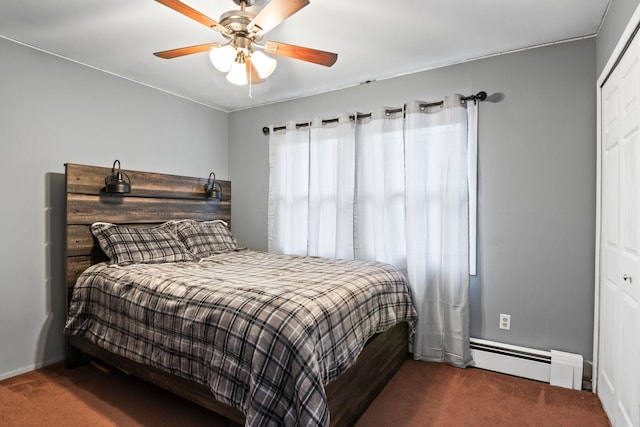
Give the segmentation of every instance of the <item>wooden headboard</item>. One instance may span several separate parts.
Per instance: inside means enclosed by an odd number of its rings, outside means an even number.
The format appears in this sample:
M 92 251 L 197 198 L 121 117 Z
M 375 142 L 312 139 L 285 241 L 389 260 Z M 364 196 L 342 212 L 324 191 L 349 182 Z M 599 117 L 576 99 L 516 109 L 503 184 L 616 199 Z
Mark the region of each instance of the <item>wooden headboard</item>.
M 66 172 L 66 285 L 68 302 L 73 288 L 80 273 L 90 266 L 107 259 L 90 230 L 90 225 L 98 221 L 133 225 L 150 226 L 174 219 L 183 219 L 188 218 L 200 220 L 222 219 L 230 224 L 231 204 L 231 182 L 217 180 L 221 184 L 223 195 L 222 200 L 206 198 L 203 190 L 208 178 L 189 177 L 137 171 L 122 170 L 131 180 L 131 193 L 121 195 L 100 193 L 105 184 L 105 177 L 111 175 L 111 168 L 73 164 L 65 164 Z

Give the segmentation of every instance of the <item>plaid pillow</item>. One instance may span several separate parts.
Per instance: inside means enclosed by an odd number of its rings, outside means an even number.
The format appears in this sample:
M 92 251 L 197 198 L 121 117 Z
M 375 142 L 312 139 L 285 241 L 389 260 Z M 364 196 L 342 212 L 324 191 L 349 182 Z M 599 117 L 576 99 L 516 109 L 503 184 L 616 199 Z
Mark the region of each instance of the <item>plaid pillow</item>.
M 219 253 L 237 250 L 237 243 L 226 223 L 221 220 L 217 220 L 200 222 L 192 220 L 186 220 L 177 222 L 177 233 L 180 239 L 189 250 L 198 257 L 204 257 Z
M 92 234 L 97 238 L 101 248 L 114 264 L 125 265 L 140 263 L 145 263 L 149 264 L 188 261 L 195 261 L 196 259 L 178 239 L 175 233 L 175 223 L 171 222 L 148 228 L 135 228 L 108 223 L 98 222 L 91 225 Z

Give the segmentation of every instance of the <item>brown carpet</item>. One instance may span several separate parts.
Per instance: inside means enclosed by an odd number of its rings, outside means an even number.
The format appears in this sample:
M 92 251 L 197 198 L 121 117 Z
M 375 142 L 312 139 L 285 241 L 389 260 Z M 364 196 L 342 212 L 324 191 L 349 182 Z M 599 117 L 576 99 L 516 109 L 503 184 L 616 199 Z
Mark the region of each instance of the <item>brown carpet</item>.
M 381 426 L 403 427 L 408 426 L 609 426 L 608 421 L 596 396 L 592 393 L 565 389 L 542 383 L 471 368 L 462 370 L 447 365 L 407 361 L 360 420 L 356 427 Z M 158 388 L 114 370 L 108 375 L 90 365 L 67 371 L 61 363 L 45 368 L 0 381 L 0 426 L 7 426 L 201 426 L 222 427 L 226 425 L 222 418 Z
M 411 360 L 406 362 L 358 422 L 357 427 L 376 426 L 405 427 L 416 426 L 531 426 L 594 427 L 610 425 L 597 396 L 591 392 L 566 389 L 539 382 L 473 368 L 459 369 L 448 365 L 419 362 Z

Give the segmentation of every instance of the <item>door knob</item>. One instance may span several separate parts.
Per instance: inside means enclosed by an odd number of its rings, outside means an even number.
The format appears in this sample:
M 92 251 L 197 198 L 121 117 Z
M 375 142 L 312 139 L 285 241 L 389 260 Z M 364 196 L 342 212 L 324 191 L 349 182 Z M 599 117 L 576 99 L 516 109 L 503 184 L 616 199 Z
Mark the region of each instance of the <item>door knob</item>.
M 630 284 L 632 280 L 632 276 L 630 276 L 626 274 L 623 275 L 623 280 L 629 282 Z

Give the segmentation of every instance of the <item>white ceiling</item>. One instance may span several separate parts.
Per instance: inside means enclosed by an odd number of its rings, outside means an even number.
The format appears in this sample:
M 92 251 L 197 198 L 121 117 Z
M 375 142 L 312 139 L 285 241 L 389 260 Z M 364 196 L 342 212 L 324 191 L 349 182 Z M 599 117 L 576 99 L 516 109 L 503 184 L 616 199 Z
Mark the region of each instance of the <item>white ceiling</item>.
M 382 79 L 524 48 L 596 35 L 610 0 L 408 0 L 404 2 L 384 0 L 315 0 L 268 33 L 264 39 L 334 52 L 339 54 L 336 64 L 330 68 L 279 56 L 277 69 L 263 84 L 252 86 L 250 98 L 248 86 L 236 86 L 227 82 L 224 75 L 213 68 L 206 52 L 168 60 L 155 57 L 153 52 L 216 41 L 225 41 L 220 34 L 153 0 L 0 0 L 0 36 L 157 88 L 224 111 L 232 111 L 356 85 L 367 80 Z M 222 13 L 239 8 L 232 0 L 181 0 L 186 4 L 217 21 Z M 258 12 L 269 0 L 258 0 L 249 10 Z

